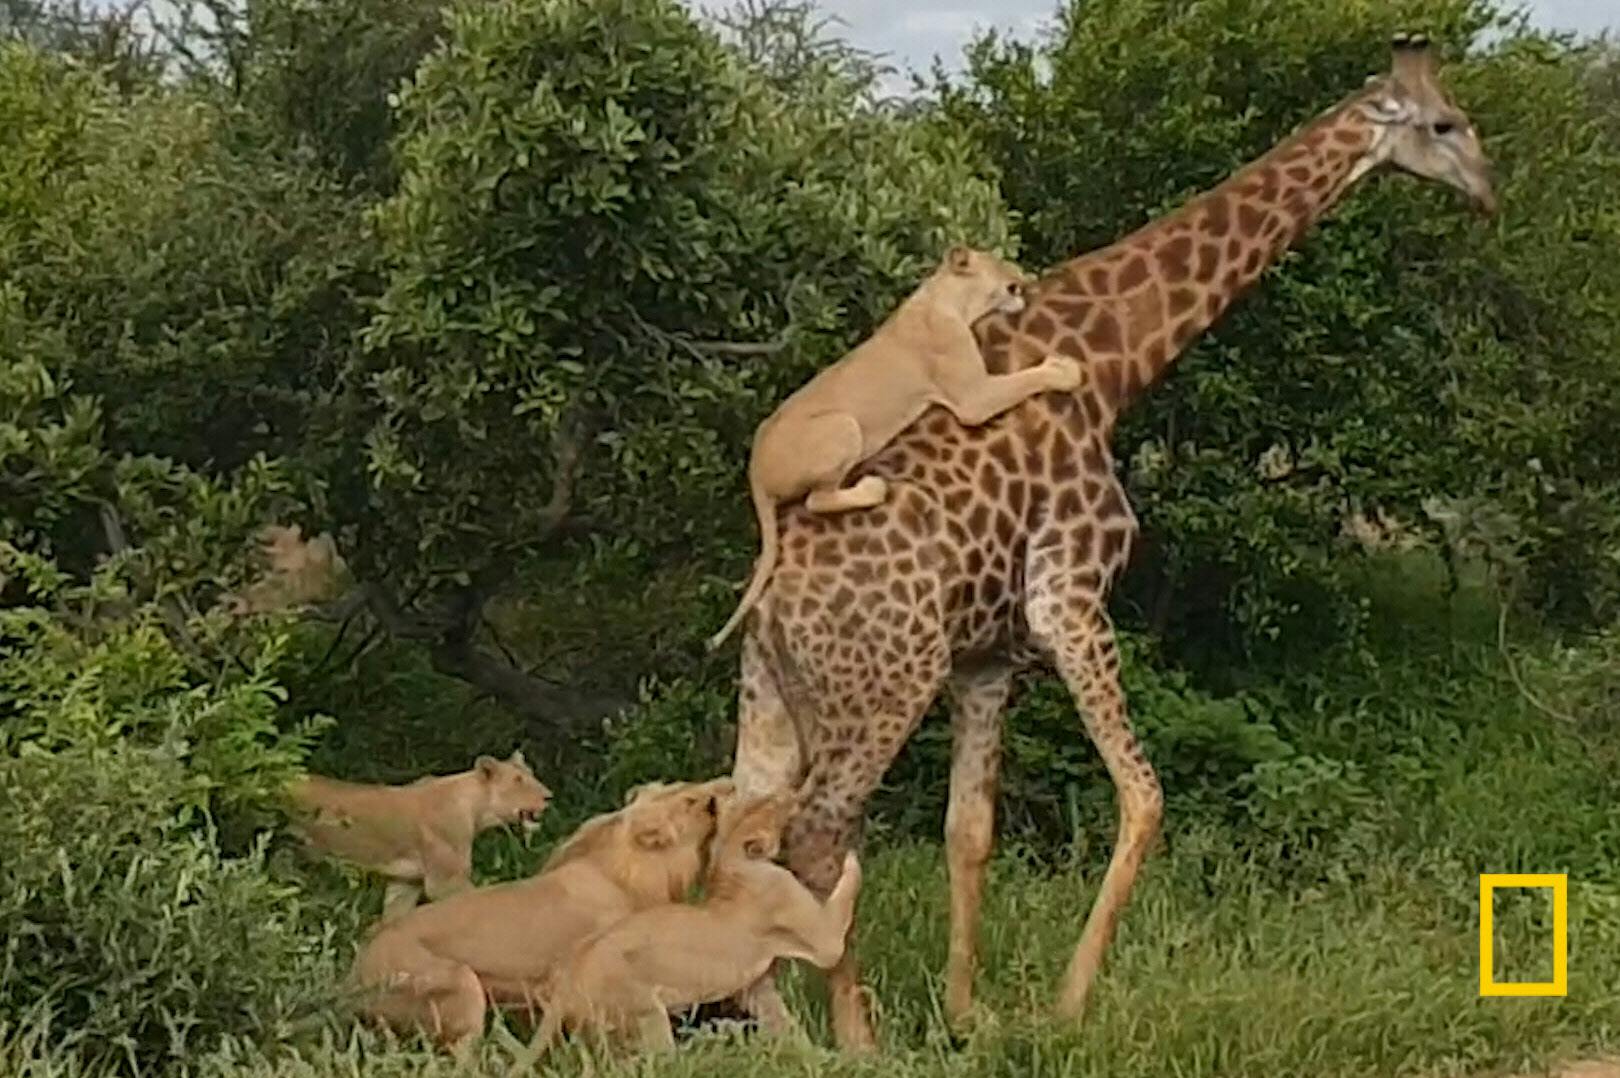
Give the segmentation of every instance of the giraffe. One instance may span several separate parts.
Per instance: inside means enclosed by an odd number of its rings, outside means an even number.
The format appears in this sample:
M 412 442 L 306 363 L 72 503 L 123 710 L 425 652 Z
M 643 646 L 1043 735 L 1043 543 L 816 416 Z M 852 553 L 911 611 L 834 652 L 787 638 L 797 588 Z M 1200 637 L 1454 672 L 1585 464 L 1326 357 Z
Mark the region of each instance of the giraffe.
M 858 840 L 868 798 L 937 695 L 948 695 L 953 748 L 944 836 L 951 901 L 945 1008 L 953 1026 L 970 1016 L 984 870 L 992 849 L 1002 718 L 1014 674 L 1042 665 L 1063 679 L 1116 789 L 1118 821 L 1114 850 L 1062 981 L 1055 1008 L 1059 1018 L 1078 1019 L 1163 815 L 1163 790 L 1128 721 L 1107 597 L 1130 556 L 1138 525 L 1113 466 L 1110 443 L 1117 419 L 1257 278 L 1366 175 L 1384 166 L 1454 188 L 1487 217 L 1497 210 L 1491 168 L 1474 127 L 1441 86 L 1428 38 L 1401 34 L 1392 39 L 1390 66 L 1225 181 L 1105 248 L 1080 255 L 1041 276 L 1019 315 L 989 315 L 974 326 L 992 373 L 1025 369 L 1052 351 L 1084 360 L 1091 375 L 1076 392 L 1037 395 L 983 427 L 965 427 L 936 408 L 856 471 L 886 478 L 892 495 L 880 506 L 828 516 L 790 505 L 779 512 L 781 561 L 742 638 L 735 781 L 744 792 L 806 783 L 807 798 L 784 838 L 788 866 L 820 895 L 834 885 L 843 852 Z M 876 1046 L 852 946 L 826 979 L 835 1041 L 849 1051 Z M 743 999 L 769 1030 L 791 1027 L 769 973 Z

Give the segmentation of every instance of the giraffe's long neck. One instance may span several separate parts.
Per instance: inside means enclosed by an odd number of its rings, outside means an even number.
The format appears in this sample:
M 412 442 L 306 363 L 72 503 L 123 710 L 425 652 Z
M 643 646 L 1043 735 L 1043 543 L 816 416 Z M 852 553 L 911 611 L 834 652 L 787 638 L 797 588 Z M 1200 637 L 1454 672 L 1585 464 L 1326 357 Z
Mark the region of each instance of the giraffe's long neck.
M 1097 397 L 1110 420 L 1116 418 L 1178 358 L 1254 281 L 1350 189 L 1367 168 L 1376 130 L 1353 106 L 1358 94 L 1328 112 L 1213 189 L 1110 246 L 1076 258 L 1048 275 L 1012 336 L 1034 339 L 1040 347 L 1024 350 L 1031 357 L 1068 337 L 1088 366 Z

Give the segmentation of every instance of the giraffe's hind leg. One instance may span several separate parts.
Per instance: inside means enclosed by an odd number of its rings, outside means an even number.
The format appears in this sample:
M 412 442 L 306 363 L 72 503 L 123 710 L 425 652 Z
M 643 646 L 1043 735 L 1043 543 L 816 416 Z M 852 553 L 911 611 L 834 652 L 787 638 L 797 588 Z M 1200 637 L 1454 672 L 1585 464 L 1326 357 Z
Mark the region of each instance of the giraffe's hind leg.
M 952 762 L 945 827 L 946 849 L 950 886 L 950 930 L 944 1004 L 947 1021 L 960 1028 L 971 1014 L 985 870 L 993 848 L 995 798 L 999 773 L 1003 711 L 1011 688 L 1011 672 L 995 668 L 956 675 L 951 679 Z
M 746 629 L 741 648 L 737 745 L 732 775 L 739 796 L 746 798 L 791 790 L 798 786 L 804 767 L 798 737 L 770 667 L 765 660 L 757 629 Z M 772 969 L 734 999 L 738 1006 L 757 1020 L 762 1033 L 802 1038 L 803 1030 L 782 997 L 778 984 L 781 963 L 773 963 Z
M 1131 727 L 1119 678 L 1119 656 L 1113 630 L 1100 596 L 1082 583 L 1067 584 L 1060 580 L 1031 584 L 1027 615 L 1032 637 L 1046 650 L 1080 708 L 1087 733 L 1103 759 L 1116 788 L 1119 806 L 1119 829 L 1113 854 L 1079 941 L 1066 971 L 1056 1008 L 1061 1018 L 1077 1018 L 1083 1013 L 1091 987 L 1149 849 L 1161 829 L 1163 798 L 1160 784 Z
M 903 676 L 878 658 L 883 649 L 864 645 L 847 649 L 821 671 L 827 689 L 815 695 L 815 720 L 808 746 L 811 783 L 803 808 L 787 829 L 784 846 L 788 867 L 822 900 L 831 893 L 842 871 L 845 853 L 856 846 L 869 797 L 943 685 L 950 662 L 943 629 L 883 643 L 904 648 Z M 876 1044 L 854 948 L 855 929 L 851 927 L 841 959 L 827 974 L 828 999 L 836 1045 L 846 1051 L 870 1051 Z

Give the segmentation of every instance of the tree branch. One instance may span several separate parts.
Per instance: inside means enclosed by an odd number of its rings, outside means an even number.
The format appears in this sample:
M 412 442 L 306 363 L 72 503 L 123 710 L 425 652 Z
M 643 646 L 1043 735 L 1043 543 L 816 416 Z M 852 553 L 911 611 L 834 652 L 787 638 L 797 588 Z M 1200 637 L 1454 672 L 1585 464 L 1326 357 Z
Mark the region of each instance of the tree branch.
M 564 423 L 555 435 L 553 446 L 554 464 L 553 488 L 549 500 L 540 515 L 540 526 L 537 541 L 548 539 L 560 528 L 571 512 L 574 488 L 587 431 L 585 423 L 577 418 Z
M 471 643 L 472 630 L 482 617 L 483 599 L 469 588 L 457 593 L 448 604 L 453 612 L 447 623 L 414 617 L 399 607 L 385 589 L 371 583 L 360 585 L 370 610 L 391 637 L 427 644 L 432 665 L 438 672 L 461 679 L 483 691 L 522 718 L 564 731 L 610 716 L 630 702 L 612 695 L 575 691 L 526 671 L 513 663 L 481 651 Z
M 736 342 L 682 339 L 680 343 L 690 349 L 703 354 L 749 357 L 774 355 L 785 349 L 788 343 L 786 339 L 780 338 L 769 342 Z
M 679 349 L 699 360 L 707 360 L 718 355 L 739 355 L 743 357 L 757 357 L 761 355 L 774 355 L 787 347 L 787 341 L 792 335 L 792 323 L 787 324 L 775 340 L 698 340 L 655 326 L 630 307 L 630 320 L 645 334 L 673 349 Z
M 155 604 L 178 646 L 195 673 L 212 678 L 219 672 L 211 666 L 204 651 L 190 631 L 184 610 L 178 600 L 171 595 L 155 599 Z M 117 507 L 103 498 L 94 500 L 105 540 L 111 554 L 115 556 L 125 553 L 131 548 Z

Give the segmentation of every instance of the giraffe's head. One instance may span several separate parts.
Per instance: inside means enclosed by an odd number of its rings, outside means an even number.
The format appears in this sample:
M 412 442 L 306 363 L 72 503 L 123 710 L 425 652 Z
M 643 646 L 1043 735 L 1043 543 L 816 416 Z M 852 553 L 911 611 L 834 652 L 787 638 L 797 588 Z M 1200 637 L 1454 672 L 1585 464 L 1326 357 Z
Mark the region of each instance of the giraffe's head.
M 1426 35 L 1397 34 L 1392 43 L 1392 67 L 1387 74 L 1373 78 L 1357 104 L 1362 116 L 1373 125 L 1374 137 L 1368 152 L 1368 166 L 1387 163 L 1405 172 L 1445 184 L 1463 193 L 1482 214 L 1494 214 L 1496 205 L 1491 166 L 1473 124 L 1442 87 L 1437 76 L 1433 51 Z

